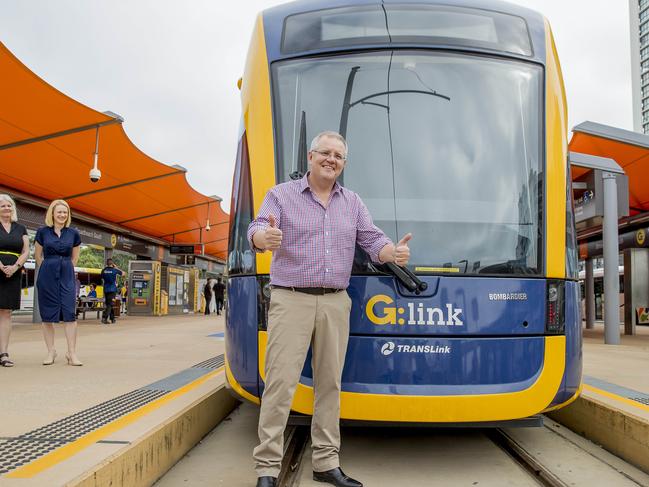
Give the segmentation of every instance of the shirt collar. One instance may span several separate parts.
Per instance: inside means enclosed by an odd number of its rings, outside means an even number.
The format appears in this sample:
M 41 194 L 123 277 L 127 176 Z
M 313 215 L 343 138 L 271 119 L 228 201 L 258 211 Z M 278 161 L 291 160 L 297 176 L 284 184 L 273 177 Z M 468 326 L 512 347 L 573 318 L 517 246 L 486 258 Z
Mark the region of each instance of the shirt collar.
M 310 186 L 308 180 L 308 176 L 310 172 L 309 170 L 300 180 L 299 182 L 300 186 L 300 192 L 303 193 L 307 188 L 310 189 Z M 342 186 L 336 181 L 332 190 L 332 193 L 336 193 L 341 191 L 342 190 Z

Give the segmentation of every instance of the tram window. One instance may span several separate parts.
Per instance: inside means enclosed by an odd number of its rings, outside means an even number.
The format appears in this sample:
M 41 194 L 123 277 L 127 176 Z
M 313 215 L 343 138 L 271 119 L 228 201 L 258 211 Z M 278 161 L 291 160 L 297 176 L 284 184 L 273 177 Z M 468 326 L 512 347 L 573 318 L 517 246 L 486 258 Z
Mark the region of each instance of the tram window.
M 566 173 L 566 190 L 567 195 L 566 204 L 566 275 L 568 278 L 577 279 L 579 275 L 578 263 L 576 230 L 574 214 L 574 203 L 572 195 L 572 191 L 570 165 L 569 160 L 566 165 L 567 168 Z
M 442 267 L 456 273 L 490 275 L 538 275 L 542 272 L 543 192 L 541 142 L 542 90 L 542 69 L 532 64 L 461 54 L 399 50 L 290 60 L 273 63 L 278 173 L 281 182 L 297 169 L 303 144 L 321 131 L 346 127 L 349 152 L 342 183 L 362 197 L 377 225 L 394 240 L 411 231 L 415 237 L 411 242 L 411 264 L 416 272 L 435 272 Z M 368 179 L 369 172 L 381 176 Z M 299 123 L 303 112 L 305 124 Z
M 282 51 L 288 53 L 361 44 L 416 43 L 470 46 L 530 56 L 532 52 L 530 39 L 525 21 L 521 17 L 491 11 L 440 5 L 436 6 L 401 4 L 403 5 L 362 6 L 338 8 L 302 13 L 287 17 L 284 28 Z
M 252 196 L 247 138 L 243 132 L 239 144 L 235 169 L 231 206 L 234 217 L 230 220 L 228 258 L 228 271 L 230 275 L 241 274 L 250 274 L 255 272 L 254 264 L 255 260 L 247 239 L 247 229 L 253 218 Z

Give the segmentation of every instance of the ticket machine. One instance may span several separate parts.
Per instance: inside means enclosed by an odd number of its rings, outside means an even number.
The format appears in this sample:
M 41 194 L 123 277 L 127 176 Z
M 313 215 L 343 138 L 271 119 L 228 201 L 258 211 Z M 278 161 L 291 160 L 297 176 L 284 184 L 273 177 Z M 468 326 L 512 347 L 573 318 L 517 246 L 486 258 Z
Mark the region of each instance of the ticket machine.
M 161 315 L 161 263 L 157 261 L 130 261 L 129 266 L 128 309 L 128 315 Z

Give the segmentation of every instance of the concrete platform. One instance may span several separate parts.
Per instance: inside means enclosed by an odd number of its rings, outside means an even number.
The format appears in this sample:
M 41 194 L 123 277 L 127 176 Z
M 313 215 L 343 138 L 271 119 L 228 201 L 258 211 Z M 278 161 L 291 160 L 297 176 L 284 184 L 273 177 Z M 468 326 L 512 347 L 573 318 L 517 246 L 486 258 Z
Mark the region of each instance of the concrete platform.
M 10 353 L 16 367 L 0 369 L 3 409 L 0 431 L 0 482 L 3 486 L 116 485 L 150 485 L 228 414 L 236 403 L 224 389 L 223 354 L 223 317 L 194 315 L 160 317 L 124 317 L 115 325 L 102 325 L 96 320 L 80 321 L 78 354 L 84 363 L 83 368 L 65 365 L 65 341 L 62 329 L 57 329 L 56 345 L 60 355 L 53 366 L 40 365 L 46 353 L 39 325 L 20 324 L 29 317 L 18 317 L 11 340 Z
M 621 345 L 604 345 L 604 323 L 598 322 L 593 330 L 584 329 L 584 370 L 583 389 L 580 398 L 567 407 L 548 415 L 581 435 L 599 444 L 611 452 L 649 474 L 649 327 L 643 326 L 637 327 L 637 334 L 633 336 L 621 335 Z M 622 335 L 624 327 L 620 327 Z

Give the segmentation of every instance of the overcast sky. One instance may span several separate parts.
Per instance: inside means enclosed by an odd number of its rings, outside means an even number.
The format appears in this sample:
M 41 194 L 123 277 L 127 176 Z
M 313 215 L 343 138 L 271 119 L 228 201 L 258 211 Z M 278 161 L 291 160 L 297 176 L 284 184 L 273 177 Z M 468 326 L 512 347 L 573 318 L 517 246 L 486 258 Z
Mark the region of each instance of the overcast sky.
M 161 162 L 182 165 L 188 169 L 188 180 L 193 187 L 207 195 L 217 194 L 224 198 L 223 207 L 228 210 L 240 114 L 239 92 L 235 83 L 242 73 L 249 40 L 257 11 L 284 2 L 271 0 L 0 0 L 0 41 L 35 73 L 66 94 L 99 111 L 110 110 L 124 116 L 126 133 L 142 151 Z M 517 0 L 516 3 L 538 10 L 549 19 L 555 36 L 567 89 L 570 128 L 585 119 L 632 130 L 628 0 Z

